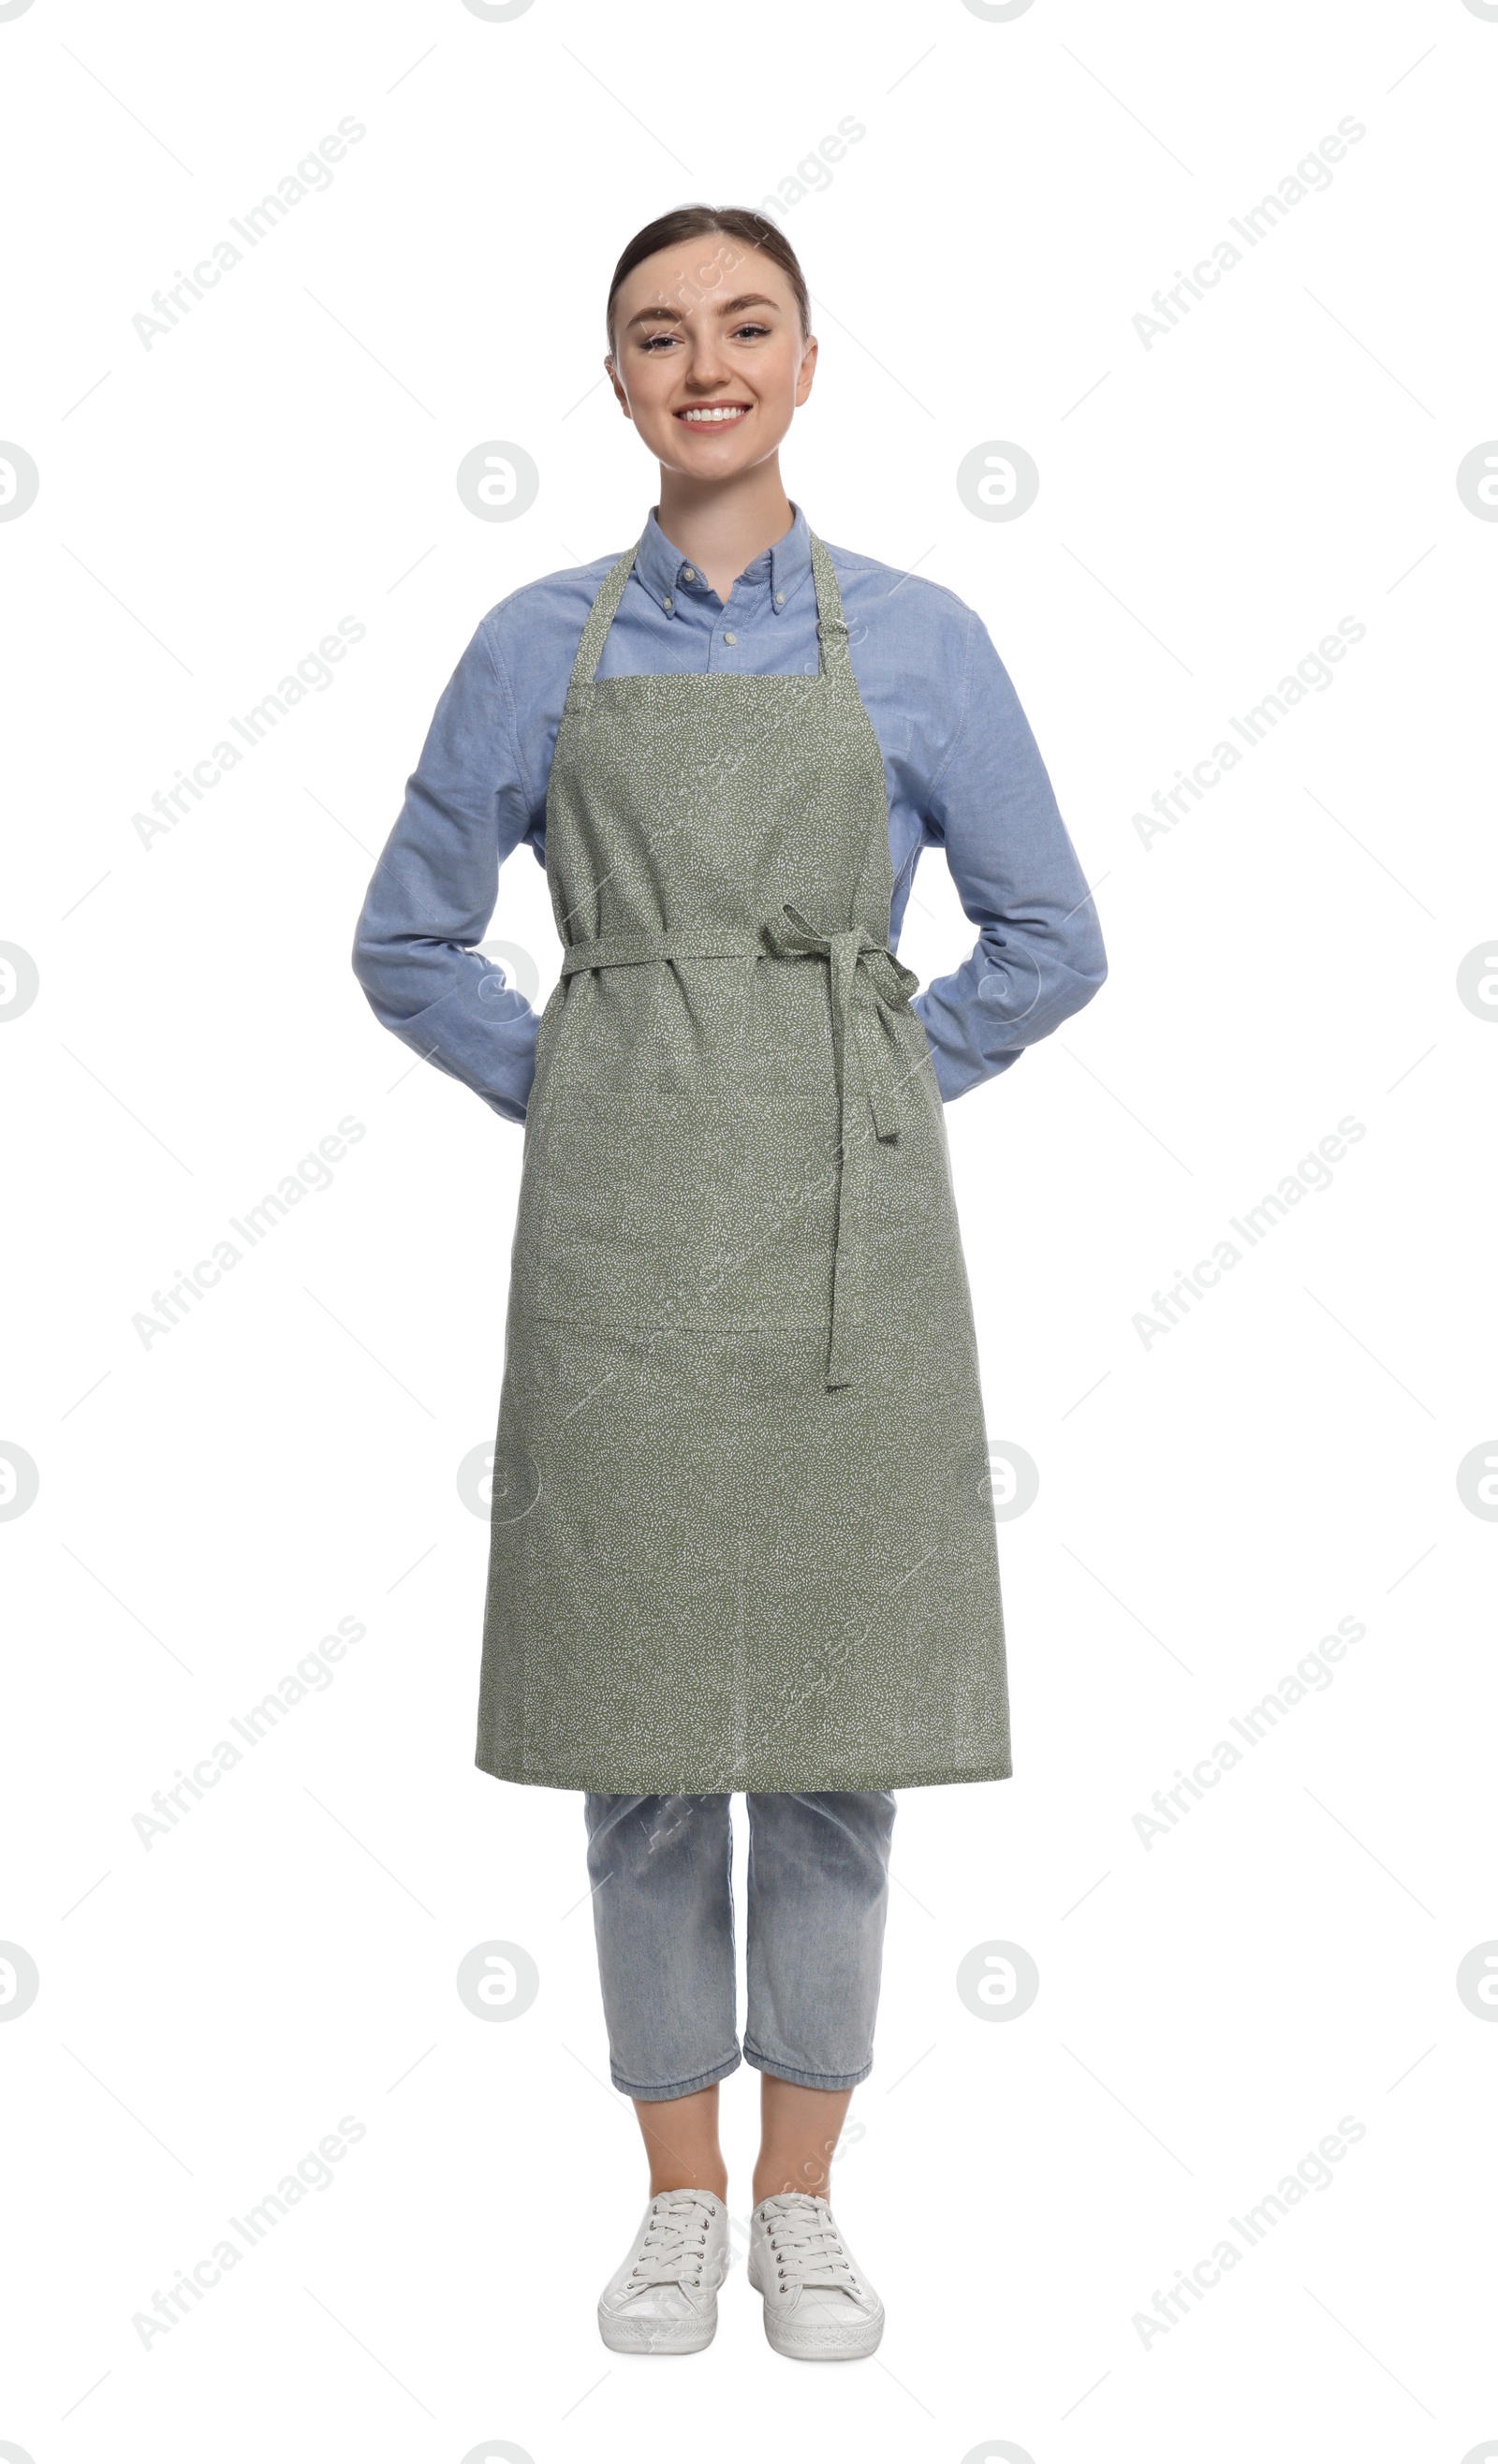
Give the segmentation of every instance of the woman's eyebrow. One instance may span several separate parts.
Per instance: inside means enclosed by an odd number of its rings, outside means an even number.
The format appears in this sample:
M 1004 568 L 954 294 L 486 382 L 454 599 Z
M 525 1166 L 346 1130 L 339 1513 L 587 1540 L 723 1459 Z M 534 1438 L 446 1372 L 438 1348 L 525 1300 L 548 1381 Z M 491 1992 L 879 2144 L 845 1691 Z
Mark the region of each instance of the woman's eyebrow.
M 628 320 L 626 331 L 648 322 L 679 322 L 683 311 L 662 303 L 657 303 L 643 309 Z M 736 316 L 752 307 L 775 309 L 778 303 L 766 296 L 750 294 L 738 297 L 723 304 L 717 313 L 724 318 Z

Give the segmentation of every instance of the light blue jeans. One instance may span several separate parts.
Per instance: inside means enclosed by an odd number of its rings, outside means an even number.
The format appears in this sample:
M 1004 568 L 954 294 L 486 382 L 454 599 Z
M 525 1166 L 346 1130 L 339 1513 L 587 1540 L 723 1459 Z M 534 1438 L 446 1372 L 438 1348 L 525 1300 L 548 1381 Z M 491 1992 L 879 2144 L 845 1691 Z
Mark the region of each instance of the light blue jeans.
M 738 2037 L 730 1797 L 726 1794 L 627 1795 L 586 1793 L 584 1809 L 600 1972 L 613 2083 L 632 2099 L 662 2100 L 692 2094 L 729 2075 L 741 2061 L 804 2087 L 840 2091 L 858 2084 L 870 2071 L 888 1894 L 888 1859 L 896 1801 L 892 1792 L 749 1793 L 746 1934 L 747 2013 L 742 2047 Z

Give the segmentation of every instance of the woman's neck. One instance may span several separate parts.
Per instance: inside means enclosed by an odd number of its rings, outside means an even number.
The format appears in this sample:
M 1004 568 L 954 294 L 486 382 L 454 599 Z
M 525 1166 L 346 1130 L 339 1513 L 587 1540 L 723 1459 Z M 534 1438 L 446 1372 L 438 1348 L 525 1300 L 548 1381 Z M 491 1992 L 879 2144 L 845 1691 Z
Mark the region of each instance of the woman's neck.
M 781 479 L 777 454 L 765 462 L 727 482 L 713 485 L 685 478 L 682 473 L 661 467 L 657 517 L 660 528 L 706 578 L 726 605 L 735 582 L 752 561 L 787 533 L 796 517 Z

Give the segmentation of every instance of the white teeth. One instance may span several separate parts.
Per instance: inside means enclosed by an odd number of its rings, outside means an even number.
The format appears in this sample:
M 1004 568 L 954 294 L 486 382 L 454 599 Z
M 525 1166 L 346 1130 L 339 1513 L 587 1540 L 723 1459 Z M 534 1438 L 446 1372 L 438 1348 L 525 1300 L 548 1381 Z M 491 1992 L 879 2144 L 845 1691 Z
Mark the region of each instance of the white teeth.
M 716 424 L 745 415 L 741 407 L 729 407 L 690 409 L 678 415 L 686 421 L 693 424 Z

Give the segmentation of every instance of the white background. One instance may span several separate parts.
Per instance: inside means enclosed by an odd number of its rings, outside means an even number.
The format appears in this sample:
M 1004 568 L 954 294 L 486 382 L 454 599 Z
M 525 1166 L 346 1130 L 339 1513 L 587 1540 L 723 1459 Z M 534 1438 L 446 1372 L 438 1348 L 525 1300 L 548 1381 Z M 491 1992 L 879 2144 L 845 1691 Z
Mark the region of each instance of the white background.
M 399 2459 L 778 2456 L 1256 2459 L 1268 2453 L 1434 2464 L 1493 2454 L 1493 2027 L 1458 1997 L 1458 1961 L 1498 1933 L 1493 1848 L 1493 1525 L 1461 1502 L 1456 1466 L 1493 1436 L 1491 1023 L 1457 998 L 1457 968 L 1498 922 L 1491 847 L 1492 526 L 1458 497 L 1458 464 L 1498 429 L 1489 275 L 1497 26 L 1458 0 L 1225 11 L 1045 0 L 1001 23 L 960 7 L 697 11 L 552 0 L 493 24 L 452 0 L 228 11 L 38 0 L 0 24 L 9 306 L 0 430 L 38 466 L 37 501 L 1 531 L 13 856 L 0 935 L 33 957 L 40 992 L 6 1027 L 14 1319 L 1 1438 L 39 1466 L 36 1502 L 0 1529 L 12 1591 L 0 1931 L 38 1964 L 39 1995 L 0 2035 L 9 2114 L 0 2455 Z M 668 2364 L 607 2355 L 592 2309 L 645 2201 L 633 2115 L 608 2084 L 576 1796 L 497 1784 L 472 1765 L 486 1528 L 458 1496 L 458 1463 L 493 1435 L 520 1134 L 378 1029 L 347 965 L 355 916 L 438 694 L 481 612 L 527 579 L 627 545 L 656 483 L 600 376 L 606 276 L 633 229 L 689 198 L 758 205 L 847 116 L 867 133 L 783 217 L 813 289 L 822 364 L 783 456 L 788 490 L 825 537 L 944 582 L 980 610 L 1015 680 L 1099 904 L 1112 980 L 1062 1033 L 948 1111 L 994 1436 L 1039 1463 L 1039 1501 L 1000 1531 L 1011 1649 L 1014 1779 L 902 1796 L 875 2072 L 856 2096 L 833 2197 L 891 2321 L 875 2361 L 821 2373 L 773 2357 L 739 2269 L 708 2354 Z M 345 615 L 367 628 L 334 678 L 149 849 L 131 822 Z M 347 115 L 366 127 L 333 177 L 149 350 L 130 321 Z M 367 1628 L 335 1676 L 147 1849 L 132 1821 L 345 1616 Z M 347 1115 L 363 1140 L 175 1330 L 143 1346 L 131 1320 Z M 1147 351 L 1131 321 L 1350 114 L 1367 134 L 1222 284 Z M 332 2176 L 147 2350 L 131 2321 L 348 2115 L 365 2126 Z M 1347 616 L 1365 637 L 1179 826 L 1145 847 L 1134 820 Z M 1145 1345 L 1132 1321 L 1349 1114 L 1364 1137 L 1179 1325 Z M 1366 1635 L 1206 1798 L 1146 1847 L 1134 1821 L 1345 1617 Z M 1133 2321 L 1349 2116 L 1365 2135 L 1175 2326 L 1145 2343 Z M 509 526 L 474 519 L 453 486 L 460 457 L 490 438 L 522 443 L 541 473 L 535 508 Z M 522 2018 L 486 2026 L 456 1996 L 459 1958 L 494 1938 L 530 1952 L 541 1990 Z M 987 439 L 1023 443 L 1042 481 L 1023 519 L 981 521 L 958 497 L 958 463 Z M 1024 2017 L 994 2025 L 958 1998 L 958 1960 L 992 1940 L 1027 1948 L 1042 1987 Z M 901 954 L 927 978 L 972 941 L 937 858 L 926 859 Z M 542 873 L 526 851 L 506 868 L 493 931 L 556 970 Z M 746 2215 L 757 2083 L 746 2069 L 723 2089 L 736 2216 Z

